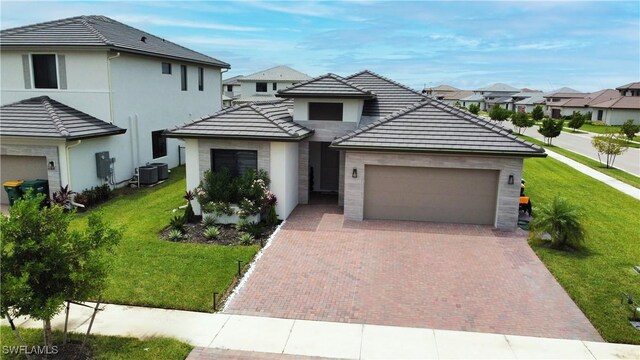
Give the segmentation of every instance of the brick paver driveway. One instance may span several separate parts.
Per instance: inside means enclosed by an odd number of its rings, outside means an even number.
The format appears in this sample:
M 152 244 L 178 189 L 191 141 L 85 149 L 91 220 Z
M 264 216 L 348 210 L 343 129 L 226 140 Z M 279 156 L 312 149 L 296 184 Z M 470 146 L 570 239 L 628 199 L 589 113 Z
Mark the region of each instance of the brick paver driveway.
M 430 328 L 602 341 L 601 337 L 529 247 L 522 233 L 498 233 L 486 226 L 460 225 L 389 221 L 370 221 L 358 222 L 344 221 L 338 207 L 327 205 L 299 205 L 260 260 L 245 285 L 229 303 L 225 311 L 229 313 L 288 318 Z

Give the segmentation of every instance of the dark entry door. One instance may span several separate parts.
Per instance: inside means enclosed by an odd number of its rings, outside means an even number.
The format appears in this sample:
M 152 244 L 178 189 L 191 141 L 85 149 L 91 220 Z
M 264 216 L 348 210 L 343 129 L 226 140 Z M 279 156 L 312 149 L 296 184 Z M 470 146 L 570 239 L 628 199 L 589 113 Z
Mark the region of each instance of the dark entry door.
M 338 191 L 339 169 L 339 152 L 335 150 L 329 149 L 330 142 L 323 142 L 321 145 L 321 184 L 320 189 L 326 191 Z

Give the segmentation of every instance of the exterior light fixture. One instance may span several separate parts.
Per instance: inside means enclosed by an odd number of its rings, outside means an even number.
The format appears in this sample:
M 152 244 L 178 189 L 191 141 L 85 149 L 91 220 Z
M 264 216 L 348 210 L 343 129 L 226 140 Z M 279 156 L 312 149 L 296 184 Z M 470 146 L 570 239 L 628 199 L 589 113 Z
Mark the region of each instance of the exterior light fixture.
M 48 170 L 55 170 L 55 162 L 53 161 L 49 161 L 48 164 Z
M 353 168 L 352 173 L 352 178 L 356 178 L 358 177 L 357 170 L 356 168 Z
M 513 185 L 514 183 L 514 175 L 512 174 L 510 174 L 508 178 L 508 183 L 509 185 Z

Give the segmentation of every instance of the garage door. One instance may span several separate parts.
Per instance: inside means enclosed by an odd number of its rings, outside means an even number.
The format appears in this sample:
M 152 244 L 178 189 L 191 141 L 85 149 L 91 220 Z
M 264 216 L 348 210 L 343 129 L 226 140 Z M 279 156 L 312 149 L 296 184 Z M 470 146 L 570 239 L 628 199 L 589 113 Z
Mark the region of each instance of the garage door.
M 408 220 L 455 223 L 482 224 L 494 224 L 496 206 L 499 170 L 480 170 L 414 167 L 376 166 L 366 165 L 365 172 L 364 219 Z
M 46 157 L 30 156 L 16 156 L 2 155 L 0 158 L 0 165 L 1 169 L 0 176 L 1 183 L 12 180 L 23 180 L 27 179 L 31 180 L 36 179 L 46 179 L 48 178 Z M 1 204 L 7 204 L 9 203 L 6 191 L 2 188 L 0 199 Z

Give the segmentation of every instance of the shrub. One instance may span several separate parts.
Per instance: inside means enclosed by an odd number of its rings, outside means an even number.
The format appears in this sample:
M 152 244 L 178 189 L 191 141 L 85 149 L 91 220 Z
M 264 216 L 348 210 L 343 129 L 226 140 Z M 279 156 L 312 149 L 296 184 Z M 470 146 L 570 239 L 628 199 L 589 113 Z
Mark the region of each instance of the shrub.
M 571 128 L 572 128 L 574 132 L 582 126 L 585 122 L 585 116 L 580 113 L 576 111 L 574 111 L 570 118 L 570 119 L 567 125 Z
M 534 236 L 539 236 L 544 233 L 548 233 L 551 237 L 551 247 L 558 249 L 563 249 L 568 246 L 576 248 L 580 247 L 584 241 L 585 230 L 581 222 L 582 215 L 579 209 L 571 204 L 564 198 L 556 196 L 551 204 L 541 206 L 536 208 L 534 212 L 536 215 L 530 223 L 530 228 Z
M 270 181 L 267 172 L 263 170 L 249 170 L 237 179 L 237 184 L 238 204 L 239 210 L 238 215 L 240 218 L 244 218 L 261 213 L 266 207 L 268 188 Z
M 232 213 L 228 205 L 237 199 L 236 182 L 227 168 L 223 168 L 218 171 L 207 170 L 204 174 L 202 181 L 196 190 L 196 196 L 203 209 L 207 212 L 214 212 L 217 216 L 222 214 L 231 215 Z
M 180 216 L 176 215 L 170 221 L 170 228 L 181 232 L 182 234 L 184 231 L 185 220 L 184 216 Z
M 507 119 L 511 115 L 511 111 L 504 109 L 499 106 L 499 104 L 495 104 L 489 113 L 490 118 L 493 120 L 499 121 L 503 121 Z
M 526 113 L 520 112 L 516 112 L 511 115 L 511 121 L 519 134 L 522 134 L 525 130 L 527 128 L 531 127 L 535 124 L 534 120 L 530 119 L 529 117 Z
M 195 197 L 192 191 L 186 191 L 185 194 L 184 199 L 187 200 L 187 206 L 185 210 L 184 218 L 186 223 L 191 223 L 195 222 L 195 215 L 192 206 L 191 202 Z
M 168 234 L 168 237 L 170 241 L 176 242 L 182 240 L 183 236 L 183 233 L 179 230 L 175 229 L 171 229 Z
M 239 228 L 239 231 L 250 234 L 253 238 L 260 238 L 262 235 L 263 230 L 264 226 L 262 223 L 258 222 L 245 222 L 241 228 Z
M 623 153 L 628 149 L 628 145 L 626 141 L 622 139 L 617 135 L 612 133 L 603 135 L 599 135 L 592 138 L 592 145 L 597 151 L 598 157 L 601 164 L 602 164 L 601 154 L 605 154 L 606 164 L 607 168 L 613 167 L 613 165 L 617 156 Z
M 220 236 L 220 232 L 221 232 L 219 228 L 215 226 L 210 226 L 206 228 L 205 229 L 203 233 L 204 237 L 210 240 L 212 240 L 217 238 Z
M 621 128 L 621 134 L 624 134 L 627 138 L 629 140 L 633 140 L 634 137 L 636 133 L 640 132 L 640 126 L 634 124 L 634 120 L 632 119 L 627 119 L 624 123 Z
M 545 142 L 550 146 L 552 142 L 552 139 L 560 135 L 563 127 L 563 120 L 555 120 L 547 118 L 548 119 L 543 120 L 542 124 L 537 131 L 545 137 Z
M 470 112 L 475 115 L 478 115 L 480 110 L 480 106 L 477 104 L 471 104 L 468 109 L 469 109 Z
M 532 117 L 534 121 L 540 121 L 542 120 L 544 116 L 544 112 L 542 106 L 540 105 L 536 105 L 532 111 Z
M 254 241 L 254 239 L 250 234 L 246 233 L 242 233 L 239 238 L 239 242 L 243 245 L 251 245 Z
M 208 227 L 213 226 L 215 225 L 216 217 L 213 215 L 208 214 L 203 217 L 202 222 L 203 227 L 207 228 Z

